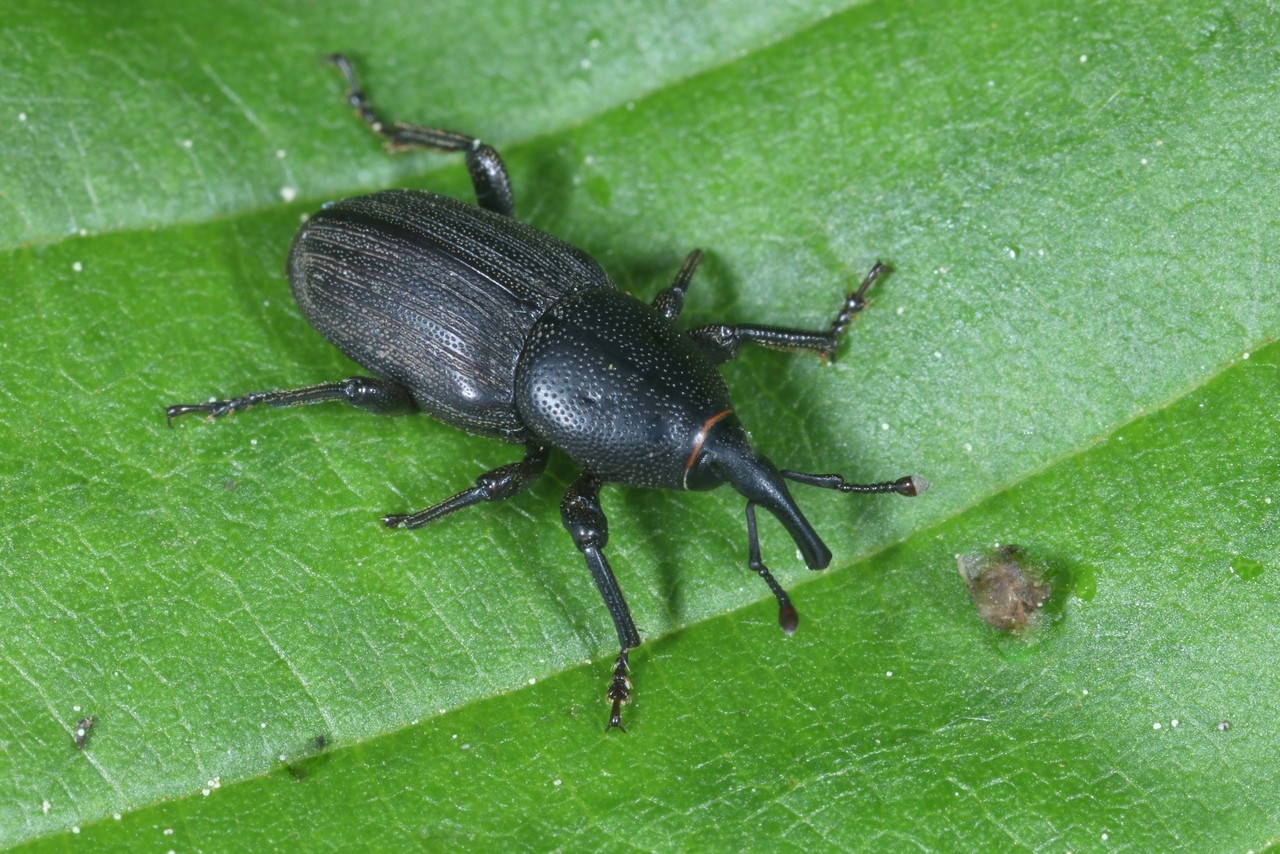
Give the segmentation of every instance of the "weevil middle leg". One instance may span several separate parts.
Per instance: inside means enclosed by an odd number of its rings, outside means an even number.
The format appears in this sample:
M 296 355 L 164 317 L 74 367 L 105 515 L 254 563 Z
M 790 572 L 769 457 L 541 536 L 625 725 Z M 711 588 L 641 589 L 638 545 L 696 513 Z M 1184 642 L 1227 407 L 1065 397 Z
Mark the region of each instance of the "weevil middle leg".
M 390 123 L 378 115 L 369 103 L 357 81 L 353 67 L 347 57 L 341 54 L 333 54 L 326 58 L 340 70 L 348 85 L 346 96 L 348 102 L 369 128 L 387 141 L 388 148 L 394 152 L 416 149 L 425 149 L 449 152 L 466 151 L 466 162 L 479 206 L 507 216 L 514 216 L 514 200 L 510 177 L 497 150 L 475 137 L 443 129 L 400 122 Z

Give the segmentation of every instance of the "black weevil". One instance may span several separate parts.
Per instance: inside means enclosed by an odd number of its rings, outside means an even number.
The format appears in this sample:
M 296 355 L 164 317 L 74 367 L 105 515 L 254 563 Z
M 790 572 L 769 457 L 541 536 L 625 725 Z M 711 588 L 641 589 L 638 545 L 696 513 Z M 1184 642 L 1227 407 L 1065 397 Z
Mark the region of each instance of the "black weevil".
M 690 252 L 672 283 L 648 305 L 617 289 L 597 263 L 581 250 L 514 219 L 510 178 L 497 151 L 476 138 L 439 129 L 382 121 L 365 100 L 346 57 L 329 57 L 348 81 L 347 99 L 362 120 L 395 151 L 418 148 L 465 152 L 478 207 L 432 193 L 395 190 L 345 200 L 322 209 L 305 223 L 292 242 L 287 268 L 295 300 L 310 323 L 345 354 L 376 375 L 296 389 L 252 393 L 231 399 L 167 407 L 168 419 L 195 411 L 216 418 L 262 403 L 273 408 L 338 400 L 377 414 L 423 411 L 448 425 L 526 446 L 523 460 L 482 474 L 474 486 L 414 514 L 384 516 L 387 527 L 416 528 L 478 502 L 510 498 L 528 488 L 544 472 L 550 449 L 560 449 L 583 469 L 560 504 L 563 523 L 585 559 L 613 620 L 621 647 L 606 694 L 612 705 L 608 728 L 620 727 L 620 706 L 629 701 L 628 652 L 641 641 L 604 551 L 609 533 L 598 495 L 603 484 L 702 491 L 728 483 L 745 496 L 750 568 L 762 577 L 779 603 L 779 624 L 788 635 L 796 629 L 799 614 L 760 558 L 755 506 L 770 510 L 792 536 L 809 568 L 825 569 L 832 555 L 796 505 L 784 480 L 851 493 L 921 494 L 928 486 L 919 476 L 872 484 L 849 484 L 839 475 L 780 470 L 752 449 L 716 365 L 736 356 L 743 342 L 834 357 L 840 335 L 865 304 L 864 294 L 885 268 L 878 262 L 849 296 L 827 331 L 811 331 L 759 325 L 706 325 L 682 334 L 675 324 L 701 253 Z

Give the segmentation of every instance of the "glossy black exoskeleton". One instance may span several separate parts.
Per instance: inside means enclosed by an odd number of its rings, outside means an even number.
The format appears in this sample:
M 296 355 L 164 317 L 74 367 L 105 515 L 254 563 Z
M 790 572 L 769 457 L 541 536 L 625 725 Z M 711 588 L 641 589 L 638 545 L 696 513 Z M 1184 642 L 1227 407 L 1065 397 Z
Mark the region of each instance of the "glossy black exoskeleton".
M 918 495 L 928 484 L 914 475 L 876 484 L 849 484 L 839 474 L 817 475 L 779 469 L 752 449 L 716 365 L 736 356 L 743 342 L 834 357 L 841 332 L 865 305 L 864 294 L 885 268 L 877 262 L 825 332 L 752 325 L 708 325 L 682 333 L 675 324 L 701 253 L 691 252 L 673 282 L 648 305 L 617 289 L 594 260 L 569 244 L 514 219 L 510 180 L 498 152 L 474 138 L 438 129 L 382 121 L 368 105 L 344 56 L 330 57 L 348 80 L 347 99 L 361 118 L 395 150 L 418 148 L 465 152 L 478 207 L 430 193 L 392 190 L 343 201 L 320 210 L 298 232 L 289 254 L 288 272 L 296 302 L 312 325 L 349 357 L 376 375 L 298 389 L 254 393 L 208 403 L 169 406 L 168 418 L 196 411 L 215 418 L 259 404 L 280 407 L 339 400 L 378 413 L 423 411 L 446 424 L 525 446 L 524 459 L 480 475 L 476 485 L 418 513 L 383 517 L 387 527 L 415 528 L 475 503 L 509 498 L 528 488 L 544 471 L 551 448 L 562 451 L 584 470 L 564 495 L 561 516 L 605 600 L 621 643 L 606 697 L 613 703 L 608 727 L 620 727 L 620 706 L 629 701 L 628 652 L 641 641 L 604 551 L 609 531 L 598 496 L 602 484 L 703 491 L 728 483 L 745 496 L 750 567 L 766 581 L 779 604 L 779 625 L 790 635 L 799 623 L 796 609 L 760 558 L 755 507 L 772 511 L 792 536 L 809 568 L 824 569 L 832 556 L 788 493 L 785 480 L 846 492 Z

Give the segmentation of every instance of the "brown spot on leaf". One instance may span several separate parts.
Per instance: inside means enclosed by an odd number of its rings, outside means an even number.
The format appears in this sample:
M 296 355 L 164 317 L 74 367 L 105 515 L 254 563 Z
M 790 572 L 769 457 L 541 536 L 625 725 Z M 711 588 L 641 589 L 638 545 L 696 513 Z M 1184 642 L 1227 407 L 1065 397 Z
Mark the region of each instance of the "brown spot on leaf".
M 74 734 L 74 741 L 77 749 L 84 750 L 88 742 L 89 734 L 95 723 L 94 717 L 90 715 L 85 717 L 78 722 Z
M 1028 560 L 1017 545 L 1007 545 L 992 550 L 957 556 L 958 569 L 968 588 L 974 604 L 983 620 L 993 627 L 1012 634 L 1022 633 L 1032 624 L 1042 606 L 1051 596 L 1053 589 L 1047 569 Z

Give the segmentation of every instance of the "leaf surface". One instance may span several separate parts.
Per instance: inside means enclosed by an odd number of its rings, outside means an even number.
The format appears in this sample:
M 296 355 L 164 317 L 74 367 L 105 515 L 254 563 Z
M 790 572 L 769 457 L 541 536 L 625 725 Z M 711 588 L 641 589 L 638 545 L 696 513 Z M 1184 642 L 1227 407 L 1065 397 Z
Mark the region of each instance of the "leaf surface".
M 1279 819 L 1276 680 L 1278 367 L 1276 15 L 1260 4 L 985 4 L 928 2 L 811 8 L 801 4 L 558 8 L 228 4 L 217 11 L 79 3 L 15 9 L 0 57 L 9 77 L 0 124 L 0 273 L 10 296 L 0 327 L 6 377 L 0 393 L 0 845 L 133 849 L 370 845 L 689 848 L 806 847 L 1257 850 L 1271 842 Z M 368 92 L 386 115 L 481 134 L 501 148 L 515 179 L 519 215 L 596 255 L 624 289 L 656 294 L 694 244 L 708 252 L 680 322 L 760 322 L 820 328 L 876 257 L 893 264 L 831 367 L 801 356 L 749 351 L 723 370 L 757 446 L 782 466 L 872 480 L 921 473 L 935 486 L 915 501 L 800 491 L 799 500 L 837 557 L 825 575 L 806 571 L 782 529 L 765 522 L 763 553 L 801 608 L 801 631 L 783 639 L 767 592 L 747 568 L 741 498 L 608 489 L 609 553 L 646 642 L 635 655 L 628 734 L 601 735 L 613 629 L 558 517 L 558 499 L 575 470 L 561 458 L 527 495 L 410 533 L 382 530 L 377 517 L 439 501 L 519 451 L 418 418 L 378 419 L 337 406 L 164 423 L 164 404 L 341 378 L 357 372 L 299 317 L 281 267 L 298 219 L 327 200 L 394 185 L 468 195 L 464 168 L 436 154 L 389 157 L 341 104 L 341 82 L 318 58 L 337 48 L 354 54 Z M 978 620 L 953 556 L 1013 541 L 1054 570 L 1058 590 L 1030 635 L 1008 639 Z M 82 752 L 71 735 L 85 714 L 97 721 Z

